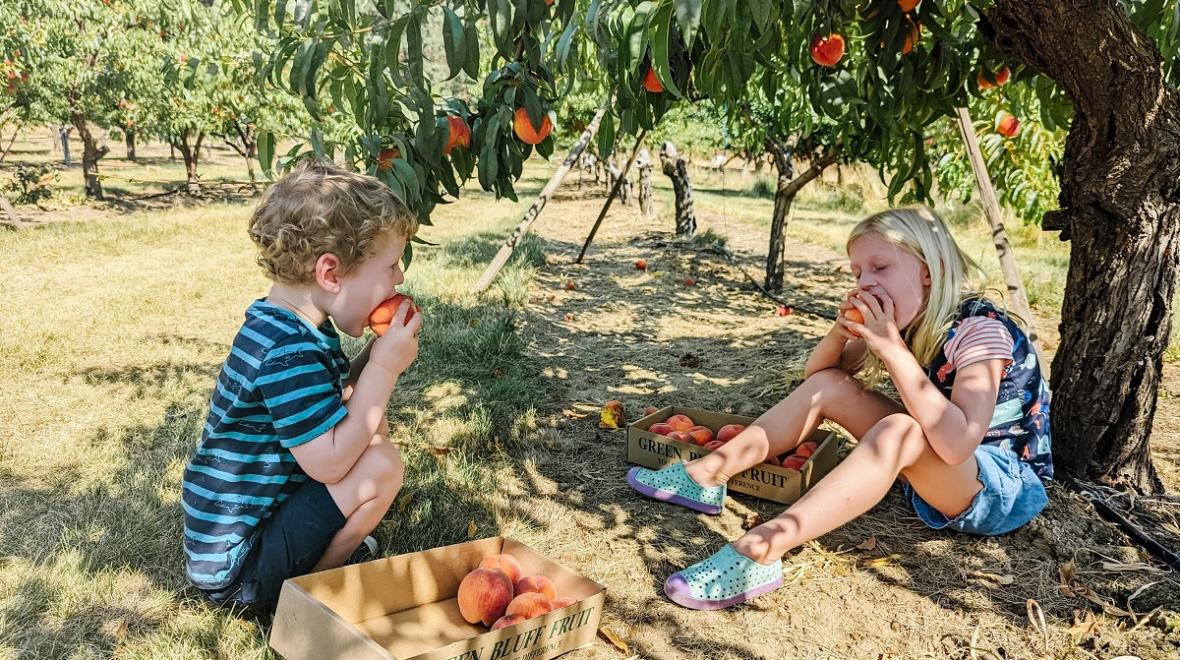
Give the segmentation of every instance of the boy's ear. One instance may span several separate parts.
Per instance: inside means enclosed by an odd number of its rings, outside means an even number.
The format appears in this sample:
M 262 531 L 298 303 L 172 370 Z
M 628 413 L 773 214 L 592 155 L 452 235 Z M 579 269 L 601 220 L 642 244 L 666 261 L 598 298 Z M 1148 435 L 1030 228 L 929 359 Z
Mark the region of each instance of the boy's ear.
M 314 271 L 315 280 L 317 285 L 324 290 L 330 293 L 339 293 L 342 274 L 341 264 L 339 258 L 335 255 L 331 253 L 326 253 L 317 258 Z

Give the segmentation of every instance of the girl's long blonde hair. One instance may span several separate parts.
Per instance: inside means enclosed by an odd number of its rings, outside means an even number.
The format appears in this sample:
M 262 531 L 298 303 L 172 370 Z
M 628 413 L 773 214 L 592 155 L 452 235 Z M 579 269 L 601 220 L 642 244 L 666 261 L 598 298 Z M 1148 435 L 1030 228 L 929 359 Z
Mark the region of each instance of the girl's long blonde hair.
M 915 206 L 888 210 L 867 217 L 854 227 L 846 244 L 846 251 L 856 239 L 867 234 L 872 234 L 914 255 L 928 267 L 931 281 L 930 289 L 916 317 L 903 332 L 903 337 L 919 363 L 927 368 L 938 355 L 948 331 L 957 318 L 961 304 L 967 299 L 982 299 L 987 296 L 981 287 L 983 272 L 976 262 L 962 251 L 952 237 L 944 221 L 927 206 Z M 870 351 L 866 357 L 865 374 L 871 383 L 879 382 L 886 374 L 880 360 Z

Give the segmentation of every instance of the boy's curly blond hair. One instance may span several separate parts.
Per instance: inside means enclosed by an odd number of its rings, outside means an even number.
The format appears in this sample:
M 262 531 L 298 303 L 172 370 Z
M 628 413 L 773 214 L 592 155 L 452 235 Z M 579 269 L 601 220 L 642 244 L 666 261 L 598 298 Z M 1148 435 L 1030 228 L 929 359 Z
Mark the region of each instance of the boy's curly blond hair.
M 346 170 L 330 162 L 308 160 L 300 163 L 266 192 L 250 219 L 249 234 L 260 250 L 257 260 L 272 280 L 286 284 L 305 284 L 314 281 L 315 262 L 325 253 L 337 255 L 345 274 L 373 254 L 377 238 L 388 229 L 409 239 L 418 229 L 418 219 L 397 199 L 386 185 L 375 177 Z

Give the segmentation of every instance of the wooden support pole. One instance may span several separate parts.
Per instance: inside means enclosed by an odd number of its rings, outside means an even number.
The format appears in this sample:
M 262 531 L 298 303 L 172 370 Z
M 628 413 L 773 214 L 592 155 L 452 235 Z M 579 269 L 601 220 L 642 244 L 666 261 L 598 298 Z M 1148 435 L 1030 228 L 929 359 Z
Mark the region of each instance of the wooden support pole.
M 635 160 L 647 133 L 645 128 L 637 137 L 629 158 L 615 182 L 583 246 L 575 263 L 581 264 L 588 249 L 614 200 L 618 193 L 620 187 L 626 178 Z
M 609 104 L 604 104 L 597 112 L 565 159 L 527 211 L 521 221 L 506 240 L 504 244 L 485 270 L 471 291 L 477 294 L 486 290 L 498 273 L 507 262 L 516 246 L 539 216 L 550 198 L 560 185 L 571 168 L 585 149 L 598 129 Z
M 1026 321 L 1029 341 L 1036 352 L 1042 370 L 1047 379 L 1049 366 L 1040 348 L 1031 311 L 1015 258 L 1002 221 L 999 204 L 982 154 L 977 141 L 973 123 L 966 107 L 958 107 L 956 121 L 967 151 L 972 169 L 976 179 L 987 219 L 991 227 L 993 240 L 1012 307 Z

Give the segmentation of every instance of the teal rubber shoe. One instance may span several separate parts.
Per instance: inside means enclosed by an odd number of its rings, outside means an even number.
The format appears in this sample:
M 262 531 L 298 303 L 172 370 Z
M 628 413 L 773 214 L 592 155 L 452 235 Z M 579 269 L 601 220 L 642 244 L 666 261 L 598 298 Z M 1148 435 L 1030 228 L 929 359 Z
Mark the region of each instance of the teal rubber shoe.
M 652 470 L 640 467 L 632 467 L 627 474 L 627 481 L 634 490 L 648 497 L 680 505 L 696 511 L 712 515 L 721 513 L 726 494 L 726 486 L 704 487 L 694 481 L 686 472 L 682 462 L 659 470 Z
M 730 607 L 775 590 L 784 584 L 781 559 L 770 565 L 761 564 L 746 557 L 735 550 L 731 544 L 727 544 L 721 550 L 704 560 L 669 576 L 664 585 L 665 595 L 674 602 L 688 608 L 700 610 L 714 610 Z

